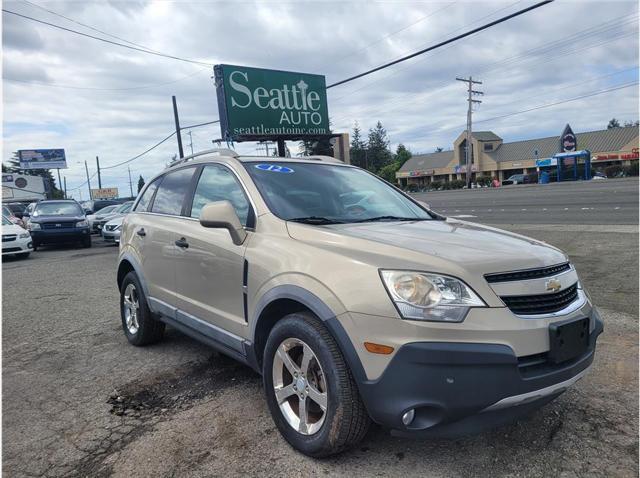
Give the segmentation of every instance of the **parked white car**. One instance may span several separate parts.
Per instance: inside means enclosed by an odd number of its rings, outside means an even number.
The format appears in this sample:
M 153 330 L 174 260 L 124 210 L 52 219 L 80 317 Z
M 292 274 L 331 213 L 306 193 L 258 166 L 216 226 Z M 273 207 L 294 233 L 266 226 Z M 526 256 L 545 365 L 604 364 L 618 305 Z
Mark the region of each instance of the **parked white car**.
M 87 220 L 89 224 L 90 231 L 93 233 L 97 233 L 101 232 L 98 229 L 94 230 L 94 222 L 98 216 L 102 217 L 107 216 L 113 212 L 116 208 L 120 207 L 120 204 L 115 204 L 113 205 L 107 206 L 103 208 L 96 213 L 87 215 Z
M 10 221 L 4 214 L 2 217 L 2 255 L 17 255 L 23 258 L 27 258 L 32 251 L 33 247 L 31 236 L 29 232 L 20 226 Z
M 121 229 L 122 224 L 125 217 L 124 215 L 115 218 L 107 222 L 102 229 L 101 233 L 103 238 L 106 242 L 112 242 L 118 245 L 120 241 Z

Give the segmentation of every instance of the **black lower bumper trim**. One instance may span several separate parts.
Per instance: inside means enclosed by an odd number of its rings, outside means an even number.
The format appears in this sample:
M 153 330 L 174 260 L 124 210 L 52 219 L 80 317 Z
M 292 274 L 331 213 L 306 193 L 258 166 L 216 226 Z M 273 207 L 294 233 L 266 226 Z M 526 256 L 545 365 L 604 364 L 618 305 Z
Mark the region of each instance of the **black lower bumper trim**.
M 528 412 L 555 398 L 557 394 L 523 405 L 481 413 L 484 409 L 505 398 L 539 390 L 571 379 L 589 367 L 593 361 L 597 337 L 603 331 L 603 324 L 595 311 L 595 329 L 591 332 L 588 351 L 576 359 L 546 369 L 540 374 L 523 376 L 519 370 L 517 357 L 510 346 L 495 344 L 445 343 L 423 342 L 406 344 L 400 348 L 380 378 L 375 381 L 360 381 L 359 386 L 363 400 L 372 419 L 379 424 L 399 431 L 404 435 L 411 434 L 447 436 L 474 432 L 478 427 L 485 428 Z M 402 424 L 401 416 L 410 409 L 415 409 L 415 418 L 408 428 Z

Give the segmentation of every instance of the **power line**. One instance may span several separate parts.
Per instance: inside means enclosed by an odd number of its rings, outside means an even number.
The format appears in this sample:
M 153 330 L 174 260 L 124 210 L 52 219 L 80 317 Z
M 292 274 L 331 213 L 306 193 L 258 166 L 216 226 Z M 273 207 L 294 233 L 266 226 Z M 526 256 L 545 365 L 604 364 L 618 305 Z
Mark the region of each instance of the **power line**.
M 103 169 L 111 169 L 131 162 L 135 160 L 148 153 L 162 144 L 171 138 L 177 132 L 173 132 L 160 141 L 143 152 L 134 157 L 119 163 L 112 165 L 101 168 Z
M 76 24 L 97 32 L 110 37 L 120 40 L 131 45 L 133 45 L 155 53 L 161 53 L 144 45 L 138 44 L 118 36 L 114 35 L 78 21 L 54 11 L 48 9 L 38 4 L 32 2 L 28 0 L 22 0 L 23 2 L 32 6 L 38 8 L 51 14 L 62 18 Z
M 329 85 L 325 88 L 329 89 L 333 87 L 338 86 L 381 70 L 423 54 L 479 32 L 518 16 L 553 2 L 555 0 L 545 0 L 511 14 L 500 18 L 494 21 L 481 26 L 431 46 L 395 60 L 364 72 Z
M 114 45 L 133 50 L 153 55 L 176 60 L 200 65 L 210 67 L 214 64 L 184 58 L 171 55 L 157 52 L 117 42 L 71 29 L 52 23 L 37 19 L 32 17 L 8 10 L 2 9 L 3 12 L 7 13 L 42 24 L 65 31 Z

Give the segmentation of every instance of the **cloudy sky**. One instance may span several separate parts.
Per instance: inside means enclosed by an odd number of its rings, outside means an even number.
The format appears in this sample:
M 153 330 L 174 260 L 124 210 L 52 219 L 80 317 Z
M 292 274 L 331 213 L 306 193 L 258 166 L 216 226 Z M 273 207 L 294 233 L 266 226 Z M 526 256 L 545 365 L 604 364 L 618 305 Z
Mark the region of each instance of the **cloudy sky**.
M 484 100 L 474 114 L 475 130 L 492 130 L 507 141 L 557 135 L 568 122 L 576 132 L 603 129 L 612 116 L 626 122 L 638 120 L 638 1 L 558 1 L 451 45 L 358 80 L 329 90 L 329 111 L 334 131 L 349 131 L 357 120 L 365 131 L 380 120 L 387 129 L 393 147 L 402 142 L 414 152 L 431 152 L 438 146 L 448 149 L 466 124 L 466 87 L 454 77 L 471 75 L 483 81 Z M 2 8 L 103 38 L 209 64 L 223 63 L 324 74 L 330 84 L 536 3 L 529 0 L 499 2 L 371 0 L 339 1 L 286 0 L 238 1 L 194 0 L 122 1 L 4 0 Z M 17 149 L 65 148 L 70 168 L 64 172 L 70 190 L 85 181 L 84 160 L 88 161 L 93 174 L 97 154 L 104 168 L 134 157 L 168 135 L 174 127 L 170 95 L 177 95 L 182 125 L 190 125 L 218 119 L 218 110 L 210 66 L 159 57 L 104 43 L 3 12 L 3 162 Z M 133 177 L 148 177 L 160 170 L 177 151 L 175 138 L 130 164 Z M 192 129 L 193 150 L 210 149 L 212 140 L 220 137 L 219 125 Z M 125 166 L 103 170 L 102 183 L 129 193 L 127 170 Z M 256 143 L 242 143 L 235 148 L 244 153 L 257 154 Z M 190 151 L 188 134 L 184 134 L 185 151 Z M 85 185 L 81 197 L 88 198 Z M 79 199 L 79 190 L 70 191 Z

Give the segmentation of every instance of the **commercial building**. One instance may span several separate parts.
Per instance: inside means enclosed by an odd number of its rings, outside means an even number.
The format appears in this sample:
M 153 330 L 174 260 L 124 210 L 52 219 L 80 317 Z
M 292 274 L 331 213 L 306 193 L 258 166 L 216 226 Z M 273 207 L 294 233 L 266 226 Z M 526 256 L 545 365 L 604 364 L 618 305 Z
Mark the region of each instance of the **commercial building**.
M 501 181 L 514 174 L 531 173 L 536 172 L 538 164 L 560 152 L 567 151 L 561 142 L 561 137 L 565 140 L 566 128 L 563 135 L 550 137 L 505 143 L 498 135 L 490 131 L 472 132 L 472 164 L 471 168 L 472 182 L 477 177 L 485 176 L 496 177 Z M 580 133 L 572 134 L 572 150 L 590 150 L 592 168 L 598 170 L 613 164 L 628 165 L 639 157 L 639 126 L 630 126 Z M 426 154 L 415 155 L 402 166 L 396 175 L 399 184 L 404 187 L 410 184 L 425 186 L 434 181 L 451 181 L 457 179 L 464 179 L 466 170 L 465 162 L 466 132 L 462 132 L 454 142 L 451 150 Z

